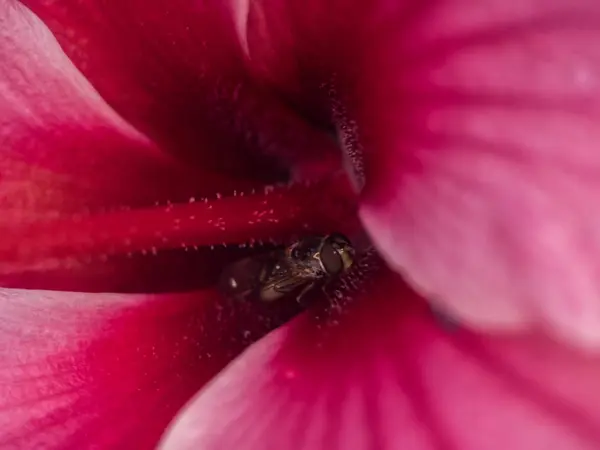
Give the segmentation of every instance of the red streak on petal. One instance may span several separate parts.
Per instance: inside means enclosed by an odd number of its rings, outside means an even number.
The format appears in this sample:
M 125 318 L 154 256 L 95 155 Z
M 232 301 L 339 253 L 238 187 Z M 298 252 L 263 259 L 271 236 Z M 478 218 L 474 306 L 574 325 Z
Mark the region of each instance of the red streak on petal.
M 83 257 L 103 257 L 114 254 L 155 251 L 182 247 L 248 243 L 249 238 L 256 240 L 283 240 L 303 229 L 324 232 L 335 230 L 344 231 L 356 224 L 356 205 L 347 180 L 341 175 L 320 182 L 282 187 L 265 188 L 264 192 L 210 199 L 190 199 L 190 203 L 143 209 L 128 210 L 89 216 L 33 223 L 18 229 L 6 229 L 1 232 L 7 237 L 0 242 L 0 273 L 8 273 L 32 266 L 51 266 L 61 259 Z

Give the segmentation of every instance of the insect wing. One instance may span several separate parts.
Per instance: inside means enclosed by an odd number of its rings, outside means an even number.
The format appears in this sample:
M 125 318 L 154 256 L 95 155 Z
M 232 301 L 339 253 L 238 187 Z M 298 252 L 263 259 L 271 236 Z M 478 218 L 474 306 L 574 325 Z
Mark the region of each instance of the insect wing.
M 262 286 L 260 292 L 260 296 L 263 301 L 273 301 L 292 293 L 302 287 L 303 287 L 312 281 L 308 279 L 290 270 L 291 271 L 284 272 L 274 275 L 268 279 L 266 281 Z

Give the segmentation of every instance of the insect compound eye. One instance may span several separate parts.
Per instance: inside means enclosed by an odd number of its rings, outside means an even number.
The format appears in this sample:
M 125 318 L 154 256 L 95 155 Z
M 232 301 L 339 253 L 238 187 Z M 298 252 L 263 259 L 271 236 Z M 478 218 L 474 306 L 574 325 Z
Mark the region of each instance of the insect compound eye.
M 320 253 L 320 259 L 324 269 L 329 274 L 333 275 L 341 273 L 344 269 L 344 266 L 341 255 L 339 254 L 337 250 L 331 242 L 325 241 L 321 248 Z

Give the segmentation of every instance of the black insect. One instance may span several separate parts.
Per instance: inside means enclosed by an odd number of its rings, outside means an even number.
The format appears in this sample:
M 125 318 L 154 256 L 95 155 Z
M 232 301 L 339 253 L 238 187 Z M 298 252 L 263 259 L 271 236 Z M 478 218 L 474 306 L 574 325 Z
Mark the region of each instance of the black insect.
M 284 248 L 253 257 L 245 258 L 232 264 L 225 269 L 221 277 L 221 287 L 226 296 L 242 300 L 255 298 L 265 302 L 272 302 L 296 293 L 296 297 L 298 301 L 318 282 L 325 283 L 348 270 L 352 265 L 354 261 L 355 250 L 348 238 L 338 233 L 327 235 L 306 237 Z

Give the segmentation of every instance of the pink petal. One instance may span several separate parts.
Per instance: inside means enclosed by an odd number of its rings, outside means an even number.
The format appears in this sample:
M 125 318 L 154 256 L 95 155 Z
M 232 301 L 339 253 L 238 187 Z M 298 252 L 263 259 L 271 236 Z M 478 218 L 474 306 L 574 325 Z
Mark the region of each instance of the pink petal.
M 488 450 L 551 450 L 555 449 L 590 450 L 600 447 L 600 394 L 596 386 L 600 371 L 600 360 L 582 357 L 541 337 L 530 335 L 478 336 L 461 329 L 445 330 L 413 292 L 385 273 L 348 313 L 301 317 L 270 335 L 249 349 L 194 398 L 177 418 L 163 441 L 162 448 L 166 450 L 200 449 L 382 449 L 432 450 L 437 449 Z
M 0 156 L 0 207 L 2 211 L 0 223 L 26 221 L 55 213 L 93 211 L 108 207 L 146 205 L 180 196 L 184 193 L 195 194 L 206 182 L 197 182 L 198 172 L 193 172 L 164 154 L 152 142 L 117 115 L 100 97 L 66 57 L 46 27 L 27 8 L 8 0 L 1 0 L 0 5 L 0 68 L 3 74 L 0 89 L 0 106 L 2 150 Z M 212 185 L 213 192 L 222 185 Z
M 343 2 L 263 0 L 249 2 L 237 15 L 238 30 L 254 72 L 301 104 L 314 103 L 327 110 L 337 129 L 359 187 L 364 183 L 362 217 L 369 233 L 389 263 L 438 306 L 472 325 L 513 327 L 534 320 L 582 346 L 600 346 L 600 209 L 594 207 L 600 194 L 596 179 L 600 161 L 599 101 L 600 97 L 600 5 L 594 0 L 528 0 L 524 2 L 447 0 L 396 2 L 384 0 Z
M 277 324 L 274 313 L 268 321 L 262 310 L 241 310 L 218 300 L 214 291 L 205 291 L 176 295 L 130 295 L 57 293 L 3 289 L 0 294 L 0 448 L 83 449 L 152 448 L 175 412 L 208 380 L 244 347 Z
M 190 0 L 163 1 L 159 0 L 126 0 L 117 4 L 91 0 L 51 2 L 39 0 L 27 0 L 22 2 L 31 8 L 52 29 L 66 52 L 109 104 L 136 127 L 161 144 L 169 153 L 210 171 L 264 180 L 283 179 L 281 161 L 286 166 L 322 161 L 329 152 L 331 161 L 336 160 L 335 145 L 324 133 L 309 126 L 271 92 L 254 83 L 246 72 L 231 18 L 220 1 L 197 2 Z
M 600 191 L 596 173 L 600 167 L 600 133 L 597 124 L 600 114 L 600 50 L 595 42 L 600 38 L 600 4 L 589 1 L 528 1 L 515 4 L 492 0 L 473 4 L 457 0 L 437 3 L 397 39 L 404 47 L 390 45 L 373 56 L 373 69 L 385 76 L 364 77 L 364 89 L 379 82 L 361 107 L 359 122 L 373 138 L 363 142 L 369 149 L 367 183 L 361 215 L 374 241 L 392 265 L 445 310 L 476 326 L 510 326 L 534 319 L 561 336 L 589 348 L 600 346 L 600 210 L 596 206 Z M 370 118 L 378 110 L 377 122 Z

